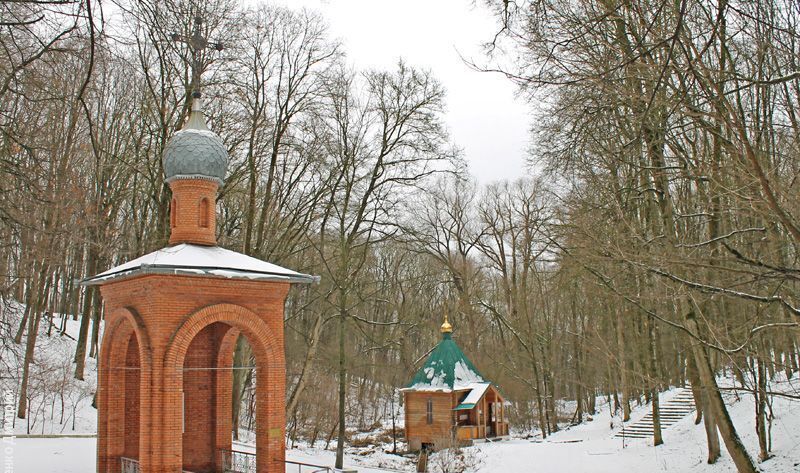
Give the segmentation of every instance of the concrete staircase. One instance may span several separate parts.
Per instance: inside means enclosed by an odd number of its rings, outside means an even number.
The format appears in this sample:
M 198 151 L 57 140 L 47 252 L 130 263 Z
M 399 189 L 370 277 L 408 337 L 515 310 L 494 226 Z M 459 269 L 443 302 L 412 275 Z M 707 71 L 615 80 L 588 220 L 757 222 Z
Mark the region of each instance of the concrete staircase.
M 692 391 L 690 387 L 676 389 L 675 395 L 668 401 L 662 401 L 660 404 L 660 417 L 662 432 L 696 410 Z M 619 438 L 640 439 L 653 438 L 653 429 L 652 408 L 647 415 L 636 421 L 625 425 L 613 436 Z

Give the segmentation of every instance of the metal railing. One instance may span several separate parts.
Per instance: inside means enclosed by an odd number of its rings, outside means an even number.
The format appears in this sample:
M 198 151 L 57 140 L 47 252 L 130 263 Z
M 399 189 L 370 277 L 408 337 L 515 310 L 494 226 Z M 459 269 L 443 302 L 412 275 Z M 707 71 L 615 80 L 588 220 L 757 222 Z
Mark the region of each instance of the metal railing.
M 140 473 L 140 468 L 138 460 L 125 457 L 120 457 L 121 465 L 121 473 Z
M 120 457 L 121 469 L 121 473 L 140 473 L 140 464 L 138 460 L 126 457 Z M 183 469 L 182 473 L 193 473 Z
M 331 468 L 326 466 L 304 463 L 287 460 L 283 460 L 284 463 L 288 465 L 297 465 L 298 469 L 297 468 L 298 473 L 332 473 L 335 471 Z M 305 470 L 302 468 L 306 468 Z
M 223 473 L 256 473 L 257 470 L 256 455 L 252 453 L 223 449 L 219 450 L 220 459 L 220 463 Z
M 252 453 L 234 450 L 223 449 L 219 450 L 220 459 L 220 463 L 223 473 L 256 473 L 256 455 Z M 320 465 L 288 460 L 283 459 L 282 462 L 287 465 L 287 471 L 290 471 L 288 466 L 297 466 L 297 473 L 334 473 L 334 469 L 324 465 Z

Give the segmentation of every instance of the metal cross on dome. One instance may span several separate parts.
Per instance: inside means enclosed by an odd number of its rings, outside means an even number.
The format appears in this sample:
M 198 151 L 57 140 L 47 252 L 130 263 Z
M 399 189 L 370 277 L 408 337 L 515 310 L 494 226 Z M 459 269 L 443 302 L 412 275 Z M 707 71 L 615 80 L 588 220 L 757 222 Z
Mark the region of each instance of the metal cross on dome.
M 201 73 L 200 52 L 210 46 L 218 51 L 223 51 L 223 44 L 220 42 L 211 42 L 206 38 L 202 36 L 201 29 L 203 21 L 201 15 L 195 16 L 193 34 L 188 37 L 174 32 L 171 36 L 172 41 L 180 42 L 188 45 L 192 54 L 192 98 L 201 98 Z

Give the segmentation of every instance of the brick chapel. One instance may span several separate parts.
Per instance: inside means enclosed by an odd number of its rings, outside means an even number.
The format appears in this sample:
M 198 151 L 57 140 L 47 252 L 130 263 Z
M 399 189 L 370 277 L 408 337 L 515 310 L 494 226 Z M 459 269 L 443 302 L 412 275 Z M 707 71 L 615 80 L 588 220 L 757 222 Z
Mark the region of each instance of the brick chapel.
M 315 278 L 216 246 L 216 194 L 226 175 L 228 154 L 219 136 L 207 128 L 198 93 L 187 122 L 170 140 L 162 155 L 165 175 L 172 192 L 170 215 L 171 234 L 168 246 L 85 280 L 86 284 L 99 286 L 105 307 L 105 327 L 99 359 L 97 462 L 98 473 L 178 473 L 182 472 L 205 473 L 224 471 L 232 443 L 232 370 L 234 349 L 238 335 L 245 335 L 255 354 L 256 384 L 256 472 L 284 472 L 285 389 L 284 331 L 283 326 L 284 302 L 292 283 L 310 283 Z

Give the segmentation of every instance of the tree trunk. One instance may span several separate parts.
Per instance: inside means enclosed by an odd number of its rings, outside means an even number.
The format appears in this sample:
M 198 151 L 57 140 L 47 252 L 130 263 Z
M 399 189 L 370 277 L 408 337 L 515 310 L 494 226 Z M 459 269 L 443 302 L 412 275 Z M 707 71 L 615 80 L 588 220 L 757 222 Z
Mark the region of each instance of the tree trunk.
M 655 322 L 648 317 L 646 321 L 648 336 L 650 383 L 650 394 L 652 402 L 653 438 L 655 446 L 663 444 L 663 440 L 661 426 L 659 404 L 659 389 L 658 382 L 659 374 L 657 368 L 657 346 Z
M 25 307 L 21 321 L 17 331 L 14 338 L 14 343 L 19 344 L 21 343 L 24 334 L 25 328 L 28 324 L 28 321 L 30 316 L 32 304 L 32 299 L 34 291 L 31 289 L 30 284 L 26 292 L 25 301 Z M 22 283 L 19 284 L 23 285 Z
M 91 328 L 90 357 L 95 358 L 98 356 L 100 323 L 102 311 L 102 302 L 100 297 L 95 297 L 92 306 Z
M 23 370 L 20 388 L 19 403 L 18 408 L 17 417 L 25 420 L 28 407 L 27 402 L 28 384 L 30 372 L 30 365 L 33 360 L 35 346 L 41 314 L 38 310 L 34 310 L 29 318 L 29 322 L 26 346 L 25 356 L 23 364 Z
M 757 473 L 756 469 L 752 459 L 742 443 L 735 429 L 720 393 L 704 347 L 699 341 L 699 330 L 697 322 L 693 313 L 689 312 L 686 316 L 686 328 L 695 340 L 691 341 L 701 383 L 710 409 L 717 421 L 717 426 L 727 449 L 730 454 L 739 473 Z
M 74 360 L 76 364 L 75 374 L 75 378 L 83 381 L 84 377 L 85 362 L 91 316 L 93 307 L 93 299 L 98 296 L 98 289 L 94 287 L 86 287 L 83 303 L 80 326 L 75 356 Z M 96 274 L 97 264 L 97 258 L 96 251 L 90 241 L 87 256 L 87 274 L 92 275 Z
M 323 319 L 323 315 L 319 314 L 316 320 L 312 332 L 308 350 L 296 385 L 289 398 L 287 405 L 286 412 L 293 415 L 301 395 L 305 387 L 308 373 L 313 363 L 319 344 L 320 337 Z
M 720 458 L 721 454 L 718 432 L 718 430 L 713 413 L 710 409 L 705 409 L 703 419 L 705 432 L 706 432 L 708 448 L 708 453 L 707 464 L 714 464 Z M 707 397 L 704 393 L 702 396 L 704 406 L 707 406 L 709 402 Z
M 701 385 L 697 371 L 693 354 L 686 357 L 686 373 L 690 383 L 696 407 L 696 412 L 695 425 L 699 424 L 702 420 L 704 414 L 705 406 L 703 398 L 703 393 L 701 389 Z
M 546 438 L 548 434 L 547 424 L 546 419 L 542 392 L 542 388 L 535 354 L 529 348 L 529 352 L 531 357 L 531 362 L 533 381 L 536 385 L 535 392 L 537 405 L 538 421 L 540 429 L 542 433 L 542 438 Z
M 767 381 L 767 376 L 766 367 L 762 357 L 756 360 L 757 364 L 757 388 L 754 396 L 756 405 L 756 428 L 759 444 L 759 460 L 764 461 L 770 458 L 768 442 L 767 441 L 767 391 L 766 387 Z
M 95 295 L 96 289 L 92 287 L 86 287 L 79 331 L 74 361 L 76 362 L 75 378 L 79 380 L 84 380 L 84 374 L 86 353 L 93 301 Z
M 340 300 L 339 321 L 339 362 L 338 385 L 339 390 L 338 395 L 338 433 L 336 455 L 335 466 L 340 469 L 343 468 L 343 455 L 345 436 L 346 418 L 345 414 L 346 378 L 345 336 L 346 328 L 346 298 L 345 294 L 341 294 Z
M 630 392 L 627 369 L 626 356 L 626 350 L 622 316 L 620 310 L 616 309 L 616 330 L 617 334 L 619 367 L 622 396 L 621 402 L 623 411 L 623 422 L 630 421 Z

